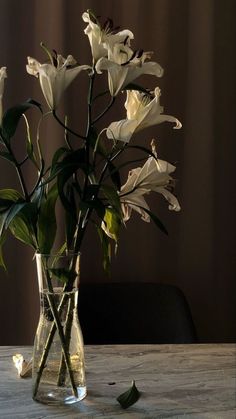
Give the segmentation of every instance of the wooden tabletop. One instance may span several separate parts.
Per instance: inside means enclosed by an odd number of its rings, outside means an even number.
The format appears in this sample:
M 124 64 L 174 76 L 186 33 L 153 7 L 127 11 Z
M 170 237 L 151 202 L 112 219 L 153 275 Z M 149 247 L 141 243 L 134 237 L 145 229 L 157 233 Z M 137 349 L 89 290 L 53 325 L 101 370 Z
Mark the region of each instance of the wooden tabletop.
M 69 418 L 103 418 L 142 419 L 149 418 L 156 419 L 160 418 L 209 419 L 236 419 L 236 344 L 196 344 L 192 345 L 125 345 L 89 346 L 85 347 L 88 395 L 83 401 L 70 406 L 48 406 L 34 402 L 31 398 L 31 379 L 24 379 L 18 378 L 16 370 L 12 362 L 12 356 L 16 353 L 22 353 L 26 359 L 30 359 L 32 347 L 0 347 L 0 419 L 41 419 L 52 418 L 56 419 Z M 126 410 L 122 409 L 116 400 L 117 396 L 129 388 L 133 379 L 141 393 L 141 397 L 138 402 Z

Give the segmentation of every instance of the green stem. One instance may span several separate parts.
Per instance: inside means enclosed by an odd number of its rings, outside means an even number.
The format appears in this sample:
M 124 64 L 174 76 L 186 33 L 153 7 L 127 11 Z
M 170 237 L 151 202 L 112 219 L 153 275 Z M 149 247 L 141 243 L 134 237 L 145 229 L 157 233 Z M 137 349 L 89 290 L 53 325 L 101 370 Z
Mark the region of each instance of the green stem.
M 41 379 L 42 374 L 46 364 L 46 362 L 49 352 L 56 330 L 56 327 L 54 322 L 48 335 L 48 336 L 43 352 L 42 357 L 41 355 L 41 360 L 39 364 L 39 368 L 37 374 L 34 384 L 33 389 L 33 399 L 36 397 Z M 59 314 L 59 316 L 62 310 L 62 309 L 58 311 Z
M 114 161 L 124 150 L 126 147 L 126 143 L 122 148 L 117 151 L 113 156 L 108 157 L 106 164 L 105 164 L 103 169 L 101 173 L 101 175 L 99 180 L 99 184 L 100 186 L 102 182 L 106 172 L 108 168 L 110 163 Z
M 40 383 L 42 374 L 45 367 L 48 355 L 54 338 L 55 333 L 57 329 L 54 321 L 49 332 L 47 340 L 40 361 L 36 379 L 34 384 L 33 393 L 33 398 L 35 398 L 37 394 L 39 385 Z M 63 296 L 58 307 L 58 316 L 60 316 L 64 307 L 67 302 L 68 298 L 68 294 L 73 288 L 73 281 L 69 281 L 64 285 L 63 292 Z M 81 233 L 77 232 L 77 239 L 75 245 L 76 252 L 78 252 L 82 243 L 84 235 L 85 229 L 82 229 Z M 72 263 L 71 269 L 75 271 L 76 260 L 77 256 L 75 253 Z M 82 219 L 80 219 L 78 230 L 81 229 Z
M 94 71 L 90 77 L 89 89 L 88 96 L 88 103 L 87 120 L 86 139 L 85 147 L 86 155 L 86 166 L 89 167 L 90 146 L 90 141 L 89 137 L 91 126 L 92 103 L 92 101 L 93 89 L 95 77 L 95 73 Z M 87 189 L 89 177 L 88 173 L 86 173 L 84 184 L 83 195 L 84 199 L 85 195 Z
M 61 341 L 63 354 L 64 356 L 66 366 L 68 371 L 74 396 L 78 398 L 78 393 L 76 385 L 74 379 L 73 372 L 71 366 L 70 356 L 67 348 L 69 345 L 67 344 L 62 325 L 61 324 L 54 297 L 55 296 L 49 275 L 48 271 L 46 270 L 45 274 L 46 274 L 47 283 L 49 292 L 47 295 L 47 297 L 53 316 L 56 327 Z
M 56 114 L 55 110 L 52 111 L 53 115 L 57 121 L 65 130 L 69 132 L 75 136 L 84 140 L 87 138 L 77 133 L 70 128 L 62 122 Z
M 5 142 L 5 145 L 8 151 L 11 155 L 15 166 L 19 181 L 24 195 L 26 201 L 29 201 L 29 196 L 24 178 L 22 173 L 21 166 L 16 159 L 16 158 L 11 148 L 10 144 L 6 144 Z
M 78 393 L 74 378 L 73 372 L 71 367 L 71 363 L 70 356 L 68 350 L 69 344 L 67 344 L 62 325 L 61 324 L 56 305 L 54 299 L 53 295 L 50 291 L 47 295 L 48 300 L 54 319 L 56 326 L 60 339 L 65 362 L 67 368 L 71 383 L 73 393 L 76 398 L 78 397 Z
M 73 391 L 75 397 L 78 397 L 78 392 L 74 380 L 73 372 L 71 366 L 68 350 L 66 350 L 66 346 L 67 346 L 65 337 L 62 326 L 60 322 L 60 316 L 68 298 L 67 291 L 74 284 L 65 284 L 63 291 L 63 296 L 60 302 L 59 306 L 57 310 L 53 296 L 53 289 L 47 274 L 46 275 L 49 292 L 47 296 L 50 307 L 53 315 L 54 321 L 49 332 L 48 336 L 40 362 L 39 367 L 33 389 L 33 398 L 36 397 L 41 379 L 46 363 L 50 348 L 52 344 L 56 330 L 58 330 L 59 335 L 62 345 L 63 353 L 70 378 Z
M 74 304 L 74 300 L 75 296 L 73 292 L 69 297 L 69 300 L 67 310 L 67 314 L 65 322 L 65 333 L 66 347 L 67 353 L 69 350 L 70 343 L 71 337 L 71 331 L 73 320 L 73 311 L 75 306 Z M 61 357 L 57 385 L 62 387 L 65 383 L 66 373 L 66 361 L 64 356 L 62 352 Z

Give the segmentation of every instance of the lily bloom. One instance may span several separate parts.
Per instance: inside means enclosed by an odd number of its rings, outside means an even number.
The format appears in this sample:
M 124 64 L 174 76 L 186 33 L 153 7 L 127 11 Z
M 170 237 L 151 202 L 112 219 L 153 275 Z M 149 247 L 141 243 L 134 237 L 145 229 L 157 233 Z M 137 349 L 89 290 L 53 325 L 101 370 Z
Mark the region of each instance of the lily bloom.
M 175 171 L 175 166 L 165 161 L 157 159 L 151 156 L 147 160 L 143 166 L 132 170 L 129 173 L 127 181 L 121 188 L 120 195 L 120 199 L 124 216 L 123 220 L 126 221 L 130 218 L 132 210 L 134 210 L 140 213 L 141 217 L 144 221 L 149 222 L 150 218 L 149 214 L 144 209 L 150 210 L 144 196 L 152 192 L 157 192 L 163 195 L 169 203 L 169 210 L 180 211 L 180 206 L 178 200 L 172 193 L 170 189 L 173 189 L 173 179 L 169 174 Z
M 162 114 L 163 108 L 160 104 L 160 98 L 161 92 L 158 86 L 153 93 L 148 94 L 140 92 L 136 90 L 127 91 L 127 98 L 125 103 L 125 107 L 127 111 L 127 118 L 116 122 L 111 123 L 107 129 L 107 137 L 110 139 L 123 141 L 128 143 L 133 134 L 147 127 L 162 123 L 166 121 L 175 123 L 174 129 L 178 129 L 182 127 L 182 125 L 178 119 L 170 115 Z
M 91 48 L 94 64 L 102 57 L 106 57 L 108 53 L 107 49 L 107 45 L 113 45 L 116 43 L 123 43 L 124 41 L 129 42 L 129 40 L 134 38 L 133 33 L 129 30 L 124 30 L 114 34 L 113 24 L 112 20 L 108 19 L 107 20 L 102 27 L 98 20 L 90 13 L 86 12 L 82 14 L 82 19 L 88 24 L 84 31 L 87 36 L 88 36 Z
M 108 51 L 108 58 L 104 57 L 99 59 L 96 65 L 96 71 L 101 74 L 103 70 L 108 70 L 108 78 L 109 88 L 111 96 L 115 96 L 129 84 L 143 74 L 155 75 L 157 77 L 161 77 L 163 74 L 163 69 L 158 63 L 151 61 L 146 62 L 146 60 L 151 58 L 152 52 L 144 52 L 140 50 L 133 52 L 125 40 L 124 44 L 118 43 L 111 45 L 107 45 Z
M 3 110 L 2 107 L 2 101 L 4 90 L 4 80 L 7 76 L 6 69 L 6 67 L 1 67 L 0 70 L 0 124 L 1 126 Z
M 50 63 L 43 64 L 39 63 L 35 58 L 28 57 L 28 65 L 26 65 L 27 72 L 31 75 L 39 78 L 40 83 L 42 91 L 47 103 L 51 110 L 55 110 L 57 107 L 64 91 L 71 83 L 82 70 L 86 70 L 92 68 L 86 65 L 76 66 L 76 62 L 74 58 L 70 54 L 65 60 L 61 55 L 57 55 L 55 62 L 55 64 L 48 64 Z

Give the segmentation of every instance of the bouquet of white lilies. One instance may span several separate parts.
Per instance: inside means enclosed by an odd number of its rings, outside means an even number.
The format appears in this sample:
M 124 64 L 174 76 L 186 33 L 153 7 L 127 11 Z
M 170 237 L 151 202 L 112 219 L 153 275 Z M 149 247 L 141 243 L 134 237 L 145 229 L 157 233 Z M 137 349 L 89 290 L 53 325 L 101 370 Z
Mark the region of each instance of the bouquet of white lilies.
M 30 99 L 3 112 L 2 105 L 5 78 L 7 77 L 6 67 L 0 68 L 0 157 L 14 165 L 19 181 L 19 189 L 0 189 L 0 264 L 5 268 L 2 247 L 9 232 L 21 241 L 33 248 L 36 253 L 46 254 L 79 253 L 88 223 L 92 222 L 95 226 L 102 244 L 104 268 L 108 271 L 110 266 L 112 242 L 118 243 L 120 229 L 129 219 L 133 210 L 139 212 L 143 221 L 153 221 L 162 230 L 166 232 L 164 225 L 151 211 L 145 197 L 152 192 L 158 192 L 166 198 L 170 210 L 179 211 L 180 206 L 176 197 L 173 193 L 174 182 L 171 176 L 175 169 L 173 165 L 158 158 L 154 139 L 145 146 L 134 144 L 134 135 L 145 128 L 165 122 L 173 123 L 175 128 L 181 128 L 181 124 L 175 117 L 164 114 L 160 101 L 161 92 L 158 86 L 152 91 L 134 83 L 140 75 L 149 75 L 160 78 L 163 74 L 163 70 L 157 62 L 150 61 L 152 53 L 141 50 L 132 50 L 131 45 L 134 35 L 130 30 L 116 31 L 110 18 L 102 25 L 90 9 L 81 16 L 87 25 L 84 32 L 88 37 L 92 53 L 92 62 L 88 65 L 78 65 L 71 54 L 65 58 L 41 44 L 47 58 L 44 64 L 29 56 L 26 71 L 38 79 L 49 110 L 44 111 L 42 105 L 34 100 Z M 60 118 L 57 112 L 66 89 L 81 72 L 86 72 L 88 79 L 87 124 L 85 132 L 70 126 L 68 117 Z M 56 148 L 49 163 L 44 155 L 45 144 L 39 134 L 45 117 L 51 116 L 61 125 L 63 145 Z M 121 92 L 126 92 L 125 110 L 126 114 L 122 120 L 109 122 L 109 110 L 115 104 L 116 98 Z M 25 123 L 24 158 L 19 159 L 14 141 L 20 119 Z M 39 115 L 35 138 L 33 138 L 26 112 L 34 107 Z M 142 152 L 142 166 L 126 170 L 136 159 L 125 159 L 125 153 Z M 108 80 L 108 88 L 95 94 L 95 85 L 100 87 L 100 79 L 103 72 L 107 72 Z M 34 185 L 26 179 L 24 166 L 30 164 L 34 173 Z M 73 288 L 73 278 L 69 275 L 63 279 L 67 291 Z M 121 185 L 120 170 L 129 172 L 126 183 Z M 58 245 L 58 226 L 64 225 L 63 237 Z M 107 96 L 107 105 L 96 114 L 99 102 L 102 97 L 102 107 Z M 108 124 L 98 131 L 104 115 Z M 43 366 L 39 374 L 38 384 L 43 370 Z M 60 207 L 61 211 L 56 211 L 56 206 Z

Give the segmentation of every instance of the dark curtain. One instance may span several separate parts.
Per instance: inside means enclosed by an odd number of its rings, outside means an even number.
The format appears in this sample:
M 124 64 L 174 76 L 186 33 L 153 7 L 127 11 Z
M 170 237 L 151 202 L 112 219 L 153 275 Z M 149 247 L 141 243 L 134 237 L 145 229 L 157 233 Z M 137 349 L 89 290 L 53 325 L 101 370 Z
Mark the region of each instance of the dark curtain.
M 0 66 L 8 67 L 8 78 L 5 87 L 4 108 L 31 97 L 39 101 L 43 100 L 37 81 L 25 73 L 26 56 L 30 55 L 42 61 L 44 56 L 38 44 L 42 41 L 64 55 L 71 53 L 82 64 L 90 64 L 90 49 L 83 31 L 85 25 L 81 18 L 82 12 L 90 8 L 99 16 L 112 17 L 116 25 L 132 30 L 135 35 L 134 47 L 154 51 L 154 60 L 160 63 L 165 70 L 164 77 L 157 82 L 162 91 L 162 103 L 165 107 L 165 112 L 179 118 L 183 124 L 182 130 L 174 131 L 166 124 L 150 128 L 131 141 L 149 145 L 151 138 L 157 138 L 159 157 L 177 164 L 177 192 L 182 208 L 180 213 L 170 213 L 161 197 L 153 196 L 149 204 L 167 227 L 169 235 L 165 236 L 151 223 L 147 225 L 134 215 L 121 234 L 118 253 L 114 259 L 111 278 L 107 278 L 101 269 L 101 257 L 98 238 L 89 230 L 83 247 L 81 274 L 81 281 L 148 282 L 172 283 L 179 286 L 184 292 L 189 302 L 200 340 L 204 342 L 236 341 L 235 320 L 236 315 L 235 256 L 235 185 L 234 162 L 236 148 L 235 133 L 235 28 L 236 4 L 234 0 L 102 0 L 98 1 L 52 0 L 0 0 Z M 4 248 L 8 269 L 7 275 L 1 272 L 0 285 L 0 344 L 32 344 L 38 317 L 38 302 L 37 281 L 32 252 L 13 239 L 9 239 Z M 85 116 L 81 97 L 85 94 L 84 82 L 76 81 L 65 96 L 65 104 L 72 126 L 84 121 Z M 44 146 L 49 154 L 63 132 L 55 123 L 46 123 L 44 129 Z M 1 160 L 0 171 L 0 188 L 17 186 L 12 169 Z M 113 110 L 109 113 L 108 121 L 117 120 L 117 112 Z M 149 76 L 147 83 L 155 86 L 156 81 Z M 30 180 L 31 176 L 30 169 L 26 169 L 25 176 Z

